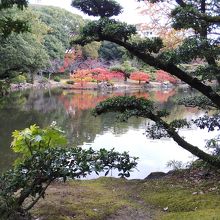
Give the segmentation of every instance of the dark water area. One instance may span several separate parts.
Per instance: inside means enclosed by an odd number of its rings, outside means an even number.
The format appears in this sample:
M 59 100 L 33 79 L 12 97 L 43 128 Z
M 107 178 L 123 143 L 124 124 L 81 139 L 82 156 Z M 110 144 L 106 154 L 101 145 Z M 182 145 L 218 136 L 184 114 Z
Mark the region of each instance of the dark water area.
M 21 92 L 21 91 L 13 93 L 9 96 L 0 100 L 0 119 L 1 123 L 0 130 L 0 146 L 1 150 L 0 159 L 0 172 L 8 169 L 12 164 L 16 156 L 10 149 L 10 144 L 12 140 L 11 134 L 15 130 L 23 129 L 33 124 L 36 124 L 43 127 L 48 125 L 55 121 L 65 131 L 69 141 L 72 146 L 76 146 L 93 147 L 97 149 L 104 147 L 110 149 L 114 147 L 117 151 L 129 151 L 131 155 L 140 157 L 138 171 L 134 172 L 133 178 L 144 178 L 150 171 L 161 170 L 166 170 L 166 162 L 170 159 L 180 159 L 186 161 L 190 154 L 182 149 L 170 140 L 152 140 L 147 138 L 144 134 L 146 125 L 149 120 L 141 118 L 132 118 L 126 123 L 122 123 L 116 122 L 115 113 L 104 114 L 98 117 L 92 116 L 91 110 L 99 102 L 116 95 L 134 95 L 138 97 L 143 97 L 154 100 L 159 109 L 165 108 L 171 112 L 168 120 L 185 117 L 191 118 L 203 113 L 193 108 L 186 108 L 175 104 L 176 99 L 194 92 L 190 90 L 178 89 L 151 91 L 129 91 L 115 92 L 79 91 L 70 91 L 55 89 L 50 91 L 46 90 L 32 90 Z M 186 136 L 193 131 L 182 131 Z

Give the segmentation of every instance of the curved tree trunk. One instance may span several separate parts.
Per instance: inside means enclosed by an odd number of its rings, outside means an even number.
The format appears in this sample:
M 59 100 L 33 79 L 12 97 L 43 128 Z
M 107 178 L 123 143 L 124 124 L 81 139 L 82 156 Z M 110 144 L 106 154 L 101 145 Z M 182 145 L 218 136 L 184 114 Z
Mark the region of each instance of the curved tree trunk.
M 144 62 L 149 65 L 163 70 L 178 78 L 189 85 L 190 86 L 198 90 L 199 91 L 208 98 L 217 106 L 220 108 L 220 97 L 211 87 L 206 85 L 196 78 L 193 77 L 188 74 L 184 71 L 179 68 L 175 65 L 171 63 L 166 63 L 162 62 L 158 59 L 147 53 L 145 53 L 141 52 L 133 47 L 130 43 L 111 38 L 107 36 L 106 36 L 101 35 L 99 39 L 96 39 L 99 41 L 106 40 L 117 44 L 124 47 L 125 48 L 134 55 L 136 56 Z
M 209 154 L 203 151 L 197 147 L 189 143 L 182 138 L 174 129 L 170 127 L 170 125 L 157 116 L 152 113 L 149 113 L 147 117 L 156 123 L 160 123 L 175 142 L 180 146 L 194 155 L 203 160 L 211 165 L 216 166 L 214 167 L 220 168 L 220 159 L 215 156 Z

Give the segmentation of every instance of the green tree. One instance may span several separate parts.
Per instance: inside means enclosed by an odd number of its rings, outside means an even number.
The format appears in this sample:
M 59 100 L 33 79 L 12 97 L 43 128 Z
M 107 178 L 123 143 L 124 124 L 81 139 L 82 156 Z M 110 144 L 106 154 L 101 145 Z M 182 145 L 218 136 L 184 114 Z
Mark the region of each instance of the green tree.
M 114 60 L 120 61 L 122 60 L 124 55 L 125 55 L 125 51 L 124 48 L 121 47 L 114 43 L 109 42 L 107 41 L 103 41 L 101 44 L 101 46 L 99 50 L 99 57 L 109 61 Z
M 89 0 L 82 1 L 80 0 L 75 0 L 73 1 L 72 2 L 72 6 L 77 8 L 81 10 L 85 13 L 92 16 L 100 16 L 101 18 L 106 17 L 111 17 L 115 15 L 116 16 L 122 12 L 122 7 L 114 0 L 110 1 L 102 0 L 93 0 L 95 1 Z
M 89 58 L 93 59 L 97 59 L 99 58 L 99 54 L 98 52 L 100 47 L 100 43 L 98 42 L 94 42 L 96 41 L 92 42 L 89 44 L 88 44 L 83 47 L 82 48 L 82 54 L 85 59 Z
M 29 33 L 24 34 L 19 34 L 21 35 L 11 34 L 7 39 L 1 39 L 0 48 L 0 55 L 1 59 L 0 68 L 0 79 L 10 78 L 14 76 L 20 72 L 27 72 L 32 74 L 38 70 L 46 66 L 49 58 L 44 48 L 41 43 L 37 42 L 34 36 Z
M 11 17 L 10 15 L 4 17 L 0 16 L 0 36 L 6 37 L 12 33 L 13 32 L 21 33 L 29 30 L 29 27 L 28 20 L 20 18 L 15 17 Z M 0 3 L 0 8 L 1 14 L 6 13 L 7 13 L 7 9 L 13 8 L 13 6 L 18 6 L 16 7 L 20 10 L 22 10 L 27 7 L 28 3 L 28 1 L 26 0 L 1 0 Z
M 65 51 L 70 47 L 69 40 L 70 42 L 70 37 L 78 33 L 79 33 L 80 28 L 84 25 L 84 21 L 81 16 L 73 14 L 73 13 L 67 11 L 67 10 L 55 7 L 49 6 L 32 6 L 33 11 L 39 16 L 39 20 L 48 26 L 49 29 L 48 33 L 45 38 L 44 45 L 46 48 L 51 58 L 52 59 L 63 58 L 64 56 Z
M 74 14 L 63 9 L 57 7 L 47 6 L 30 6 L 34 12 L 39 18 L 40 22 L 46 25 L 48 29 L 47 33 L 44 37 L 44 41 L 42 43 L 49 57 L 50 62 L 47 67 L 42 69 L 41 72 L 49 73 L 49 79 L 51 74 L 58 72 L 61 66 L 63 66 L 64 62 L 65 53 L 70 47 L 69 40 L 70 42 L 70 37 L 78 33 L 80 28 L 84 25 L 84 21 L 81 16 Z
M 48 29 L 46 25 L 39 21 L 38 16 L 30 10 L 28 9 L 21 11 L 16 8 L 11 8 L 13 9 L 8 9 L 1 13 L 0 17 L 5 18 L 9 16 L 12 18 L 14 17 L 21 18 L 26 20 L 28 19 L 31 26 L 31 32 L 19 33 L 21 34 L 11 33 L 6 39 L 4 36 L 0 36 L 0 55 L 1 59 L 0 68 L 0 79 L 11 78 L 17 74 L 23 72 L 32 74 L 36 72 L 47 65 L 49 58 L 42 43 L 43 43 L 44 37 L 48 31 Z
M 215 0 L 213 1 L 201 0 L 195 1 L 187 0 L 183 1 L 175 0 L 176 5 L 171 14 L 173 18 L 173 27 L 177 29 L 182 28 L 193 28 L 194 34 L 184 41 L 177 49 L 166 52 L 160 52 L 163 46 L 161 38 L 147 38 L 137 41 L 133 41 L 131 36 L 137 33 L 134 26 L 128 25 L 110 18 L 113 13 L 109 16 L 105 17 L 100 13 L 100 19 L 96 21 L 91 21 L 83 28 L 79 37 L 73 39 L 72 43 L 84 45 L 89 42 L 94 41 L 110 41 L 124 47 L 131 53 L 147 64 L 170 73 L 197 90 L 202 93 L 202 97 L 192 97 L 182 102 L 187 105 L 214 108 L 219 110 L 220 106 L 220 97 L 215 88 L 208 85 L 206 81 L 200 80 L 181 68 L 181 63 L 188 63 L 198 57 L 204 59 L 204 65 L 198 70 L 208 78 L 213 77 L 218 80 L 219 71 L 218 60 L 220 52 L 219 39 L 210 38 L 210 35 L 218 29 L 220 24 L 219 7 L 219 1 Z M 123 97 L 109 100 L 97 106 L 96 113 L 100 114 L 107 111 L 118 111 L 123 113 L 124 119 L 134 115 L 142 117 L 146 117 L 154 121 L 155 125 L 147 130 L 152 138 L 159 138 L 166 136 L 173 138 L 179 145 L 196 156 L 202 159 L 210 164 L 220 168 L 220 158 L 205 152 L 198 147 L 192 145 L 183 139 L 178 133 L 179 128 L 190 125 L 185 120 L 181 121 L 166 122 L 166 116 L 169 114 L 165 111 L 157 111 L 153 104 L 145 100 L 141 99 Z M 218 120 L 219 116 L 218 114 L 208 119 L 204 117 L 192 122 L 201 128 L 207 128 L 210 130 L 220 127 Z M 92 13 L 96 6 L 91 6 L 90 15 L 96 16 L 98 13 Z M 95 1 L 98 8 L 102 6 L 99 1 Z M 113 6 L 115 1 L 105 0 L 106 4 L 110 1 Z M 77 0 L 77 4 L 83 4 L 86 2 Z M 112 12 L 106 7 L 104 7 L 104 11 Z M 150 1 L 154 3 L 160 2 L 156 0 Z M 88 4 L 92 2 L 91 0 L 86 0 Z M 82 11 L 87 12 L 82 6 Z M 207 70 L 211 73 L 208 77 Z M 194 73 L 195 76 L 198 69 Z M 73 0 L 73 7 L 75 1 Z

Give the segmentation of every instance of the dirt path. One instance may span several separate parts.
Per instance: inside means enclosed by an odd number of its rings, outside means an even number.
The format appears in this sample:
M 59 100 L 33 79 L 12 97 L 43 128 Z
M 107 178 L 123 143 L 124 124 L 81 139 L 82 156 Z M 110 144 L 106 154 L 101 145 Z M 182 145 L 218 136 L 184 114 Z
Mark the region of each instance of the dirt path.
M 124 209 L 120 210 L 116 213 L 106 218 L 106 220 L 151 220 L 153 219 L 152 215 L 149 210 L 139 208 L 129 207 L 125 207 Z
M 135 181 L 131 182 L 125 181 L 123 183 L 123 181 L 118 184 L 113 183 L 113 185 L 106 185 L 107 188 L 110 188 L 117 191 L 120 195 L 131 202 L 131 205 L 123 208 L 119 210 L 114 214 L 113 214 L 106 218 L 106 220 L 151 220 L 155 219 L 156 213 L 157 215 L 158 210 L 156 210 L 148 204 L 146 204 L 144 200 L 139 196 L 141 192 L 140 191 L 140 186 L 139 188 L 140 181 Z

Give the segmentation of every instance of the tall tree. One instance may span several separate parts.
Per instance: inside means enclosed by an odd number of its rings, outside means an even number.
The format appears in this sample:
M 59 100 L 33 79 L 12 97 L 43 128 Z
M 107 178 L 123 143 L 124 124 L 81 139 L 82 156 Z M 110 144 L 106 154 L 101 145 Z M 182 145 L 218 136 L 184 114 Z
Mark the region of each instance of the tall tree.
M 60 58 L 62 60 L 67 49 L 69 49 L 70 45 L 69 46 L 70 37 L 78 33 L 79 33 L 79 29 L 84 25 L 84 21 L 81 16 L 73 14 L 73 13 L 67 11 L 67 10 L 55 7 L 49 6 L 31 6 L 31 7 L 35 13 L 39 16 L 39 20 L 48 26 L 49 30 L 47 35 L 45 36 L 44 41 L 44 46 L 45 46 L 47 50 L 51 60 Z
M 100 43 L 98 42 L 94 42 L 96 41 L 92 42 L 89 44 L 88 44 L 83 47 L 82 48 L 82 55 L 85 59 L 89 58 L 94 59 L 98 59 L 99 57 L 99 56 L 98 52 L 100 47 Z
M 42 68 L 48 64 L 49 57 L 43 45 L 42 45 L 44 37 L 47 33 L 48 29 L 46 25 L 39 21 L 38 17 L 30 10 L 26 10 L 22 12 L 15 8 L 7 9 L 7 14 L 3 13 L 0 16 L 3 18 L 10 15 L 13 19 L 13 17 L 28 19 L 30 24 L 32 28 L 31 32 L 27 32 L 18 34 L 12 33 L 6 38 L 4 36 L 0 36 L 0 55 L 1 59 L 0 66 L 0 79 L 9 78 L 13 77 L 15 73 L 24 72 L 28 72 L 32 73 Z
M 198 73 L 203 74 L 209 70 L 211 76 L 218 80 L 220 71 L 217 62 L 219 55 L 219 38 L 214 39 L 209 37 L 216 29 L 218 30 L 220 23 L 220 19 L 219 1 L 215 0 L 214 1 L 200 0 L 195 1 L 187 0 L 184 1 L 176 0 L 176 7 L 172 10 L 171 15 L 173 19 L 173 27 L 176 29 L 183 28 L 187 29 L 191 27 L 194 31 L 194 35 L 187 39 L 177 49 L 166 52 L 161 52 L 163 45 L 161 39 L 157 38 L 148 39 L 148 38 L 137 41 L 132 41 L 131 36 L 137 33 L 134 26 L 123 23 L 109 17 L 105 17 L 99 14 L 100 20 L 89 22 L 82 30 L 81 35 L 77 38 L 73 39 L 72 43 L 84 45 L 94 40 L 99 41 L 108 40 L 126 48 L 129 52 L 148 64 L 167 72 L 183 81 L 192 87 L 201 92 L 203 96 L 198 99 L 194 96 L 190 105 L 205 106 L 204 101 L 208 107 L 220 108 L 220 96 L 211 86 L 193 76 L 189 72 L 176 65 L 183 62 L 187 63 L 198 57 L 204 59 L 205 65 L 196 70 L 194 74 Z M 132 97 L 117 97 L 100 104 L 96 109 L 96 113 L 100 114 L 107 111 L 118 111 L 122 113 L 125 119 L 133 115 L 148 118 L 155 122 L 154 126 L 148 129 L 150 135 L 154 138 L 159 138 L 163 136 L 171 137 L 182 147 L 196 156 L 213 165 L 220 168 L 220 158 L 209 154 L 205 152 L 198 147 L 191 144 L 184 140 L 178 133 L 178 129 L 189 124 L 186 120 L 181 120 L 168 123 L 166 120 L 161 118 L 169 114 L 164 111 L 157 111 L 152 102 L 143 99 L 139 99 Z M 202 129 L 206 127 L 210 130 L 220 127 L 218 120 L 220 116 L 218 114 L 210 118 L 201 118 L 193 122 Z M 108 0 L 95 1 L 98 8 L 110 1 L 114 8 L 114 1 Z M 83 1 L 77 0 L 77 4 L 89 4 L 94 1 L 89 0 Z M 96 7 L 95 5 L 90 8 L 90 15 L 97 16 L 97 12 L 93 13 Z M 104 7 L 104 12 L 115 16 L 108 7 Z M 157 3 L 157 0 L 152 0 L 151 3 Z M 76 1 L 73 0 L 73 6 Z M 86 12 L 82 7 L 82 11 Z M 188 104 L 191 102 L 188 99 Z M 116 8 L 119 6 L 116 4 Z

